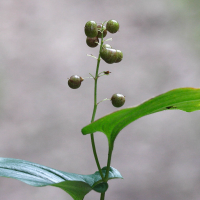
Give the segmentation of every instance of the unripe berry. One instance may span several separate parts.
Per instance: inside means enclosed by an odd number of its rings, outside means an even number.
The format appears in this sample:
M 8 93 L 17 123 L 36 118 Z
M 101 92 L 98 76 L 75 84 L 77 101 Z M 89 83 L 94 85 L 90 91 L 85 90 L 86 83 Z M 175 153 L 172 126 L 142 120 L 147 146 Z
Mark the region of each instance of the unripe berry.
M 115 107 L 120 107 L 124 105 L 125 101 L 125 96 L 121 95 L 123 94 L 116 94 L 118 93 L 114 94 L 111 98 L 112 105 Z
M 110 48 L 111 49 L 112 48 L 111 45 L 107 44 L 103 44 L 102 47 L 103 48 Z
M 117 54 L 117 58 L 115 62 L 116 63 L 120 62 L 123 58 L 123 54 L 120 50 L 116 50 Z
M 97 36 L 98 32 L 97 25 L 95 21 L 88 21 L 85 25 L 85 32 L 86 36 L 92 38 Z
M 107 63 L 110 64 L 114 63 L 117 59 L 117 53 L 115 49 L 103 48 L 102 49 L 100 53 L 101 58 Z
M 68 81 L 68 84 L 70 88 L 75 89 L 79 88 L 81 84 L 81 83 L 84 79 L 81 77 L 77 75 L 72 75 Z
M 99 41 L 98 37 L 92 37 L 94 38 L 87 37 L 86 40 L 86 42 L 88 46 L 93 48 L 97 46 Z
M 111 33 L 116 33 L 119 29 L 119 23 L 115 20 L 109 20 L 106 25 L 107 32 L 108 31 Z
M 115 62 L 117 58 L 117 53 L 115 49 L 108 49 L 108 56 L 104 61 L 109 64 L 111 64 L 115 63 Z
M 98 30 L 98 34 L 97 37 L 100 38 L 101 38 L 102 32 L 101 34 L 102 25 L 98 25 L 97 28 L 101 30 Z M 105 26 L 103 26 L 104 31 L 103 32 L 103 38 L 107 35 L 107 31 Z

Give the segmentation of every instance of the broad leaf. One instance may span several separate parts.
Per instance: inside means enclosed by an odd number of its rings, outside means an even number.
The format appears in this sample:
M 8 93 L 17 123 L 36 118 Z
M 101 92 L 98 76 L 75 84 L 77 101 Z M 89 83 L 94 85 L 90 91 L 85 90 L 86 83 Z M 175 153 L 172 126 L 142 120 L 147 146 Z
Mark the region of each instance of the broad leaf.
M 132 122 L 144 116 L 161 111 L 166 110 L 171 110 L 178 109 L 183 111 L 190 112 L 200 110 L 200 89 L 190 88 L 178 88 L 180 89 L 175 89 L 150 99 L 139 105 L 135 107 L 127 108 L 114 112 L 103 117 L 86 126 L 81 130 L 84 135 L 93 133 L 99 131 L 104 133 L 107 137 L 110 146 L 112 147 L 115 139 L 119 132 L 125 127 Z
M 0 176 L 4 177 L 13 178 L 21 181 L 33 186 L 39 187 L 46 186 L 53 186 L 58 187 L 62 189 L 68 193 L 75 200 L 83 200 L 84 196 L 92 190 L 96 191 L 101 193 L 106 191 L 108 187 L 108 184 L 101 181 L 101 177 L 98 171 L 93 174 L 89 175 L 84 175 L 64 172 L 47 167 L 41 165 L 26 161 L 17 159 L 5 158 L 0 158 Z M 122 178 L 121 174 L 114 168 L 110 167 L 109 175 L 109 179 Z M 102 170 L 105 177 L 106 170 L 105 166 Z

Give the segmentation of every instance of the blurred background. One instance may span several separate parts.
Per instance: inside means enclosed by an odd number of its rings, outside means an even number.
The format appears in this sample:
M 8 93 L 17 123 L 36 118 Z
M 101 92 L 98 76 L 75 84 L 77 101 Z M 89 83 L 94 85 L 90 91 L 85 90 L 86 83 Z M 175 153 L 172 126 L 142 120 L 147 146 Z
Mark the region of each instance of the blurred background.
M 102 60 L 100 71 L 108 70 L 112 72 L 109 76 L 103 76 L 98 83 L 98 101 L 110 97 L 115 93 L 123 93 L 126 97 L 124 108 L 136 105 L 152 97 L 178 87 L 200 87 L 200 55 L 200 0 L 153 0 L 149 1 L 141 0 L 109 0 L 105 1 L 77 0 L 0 0 L 0 157 L 18 158 L 72 173 L 89 174 L 93 173 L 97 170 L 92 153 L 89 135 L 83 136 L 80 129 L 90 122 L 93 108 L 93 79 L 86 79 L 78 90 L 69 89 L 67 82 L 69 77 L 75 74 L 85 77 L 95 73 L 96 60 L 85 55 L 89 54 L 98 55 L 98 48 L 93 49 L 87 46 L 85 41 L 84 26 L 87 21 L 93 20 L 99 23 L 106 20 L 115 19 L 120 23 L 120 31 L 115 34 L 108 33 L 106 38 L 112 37 L 113 41 L 108 42 L 113 48 L 120 49 L 124 55 L 123 61 L 117 64 L 108 65 Z M 109 189 L 106 194 L 106 199 L 125 200 L 200 200 L 200 112 L 188 113 L 181 111 L 164 111 L 140 119 L 123 129 L 116 139 L 111 165 L 119 170 L 124 178 L 123 180 L 113 180 L 109 182 Z M 0 178 L 0 199 L 7 200 L 72 200 L 70 196 L 58 188 L 51 187 L 35 188 L 13 179 Z M 107 155 L 107 139 L 103 133 L 95 133 L 97 149 L 102 167 L 106 165 Z M 116 110 L 108 100 L 98 106 L 96 119 Z M 99 194 L 94 191 L 85 196 L 86 200 L 99 199 Z

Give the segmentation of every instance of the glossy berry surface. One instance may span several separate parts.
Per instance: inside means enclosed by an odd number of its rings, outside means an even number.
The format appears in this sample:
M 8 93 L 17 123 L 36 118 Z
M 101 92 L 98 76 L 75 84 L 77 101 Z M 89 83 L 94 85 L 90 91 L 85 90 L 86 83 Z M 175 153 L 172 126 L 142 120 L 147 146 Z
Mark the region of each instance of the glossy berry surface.
M 98 30 L 98 34 L 97 37 L 100 38 L 101 38 L 102 34 L 101 31 L 100 31 L 102 28 L 102 25 L 98 25 L 97 28 L 100 29 L 100 30 Z M 104 31 L 103 32 L 103 38 L 107 35 L 107 31 L 105 26 L 103 26 Z
M 75 89 L 79 88 L 81 84 L 81 83 L 83 80 L 83 78 L 77 75 L 73 75 L 73 77 L 72 75 L 68 81 L 68 84 L 70 88 Z
M 111 45 L 107 44 L 103 44 L 102 48 L 112 48 Z
M 107 63 L 110 64 L 116 63 L 115 62 L 117 58 L 117 53 L 115 49 L 103 48 L 102 49 L 100 53 L 101 58 Z
M 109 20 L 106 25 L 107 32 L 108 31 L 111 33 L 116 33 L 119 29 L 119 23 L 115 20 Z
M 116 50 L 117 54 L 117 58 L 115 62 L 116 63 L 120 62 L 123 58 L 123 54 L 120 50 Z
M 115 107 L 120 107 L 124 105 L 125 101 L 125 96 L 121 94 L 116 94 L 118 93 L 114 94 L 111 98 L 112 105 Z
M 86 42 L 88 46 L 93 48 L 97 46 L 99 41 L 98 37 L 92 37 L 94 38 L 87 37 L 86 40 Z
M 86 36 L 92 38 L 97 36 L 98 32 L 97 25 L 95 21 L 88 21 L 85 25 L 85 32 Z

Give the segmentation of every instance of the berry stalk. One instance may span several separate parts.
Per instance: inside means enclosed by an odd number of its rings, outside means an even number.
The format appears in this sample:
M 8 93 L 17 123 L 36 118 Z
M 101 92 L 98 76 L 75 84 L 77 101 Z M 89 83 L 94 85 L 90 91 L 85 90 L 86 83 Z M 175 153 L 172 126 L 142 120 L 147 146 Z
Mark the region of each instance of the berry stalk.
M 92 116 L 91 123 L 94 121 L 95 117 L 98 104 L 97 101 L 97 87 L 98 75 L 100 63 L 101 57 L 100 58 L 100 53 L 102 48 L 103 42 L 103 25 L 102 27 L 102 31 L 101 42 L 100 46 L 99 55 L 97 61 L 96 73 L 94 79 L 95 83 L 94 81 L 94 104 Z M 100 165 L 97 154 L 95 144 L 94 137 L 93 133 L 89 135 L 91 135 L 91 142 L 94 156 L 99 172 L 101 176 L 102 180 L 104 180 L 104 178 Z
M 91 120 L 91 124 L 95 119 L 96 111 L 97 111 L 97 107 L 99 103 L 105 100 L 109 100 L 107 98 L 97 103 L 97 82 L 102 73 L 107 74 L 111 73 L 108 71 L 99 73 L 99 68 L 101 59 L 103 59 L 106 63 L 110 64 L 117 63 L 121 61 L 123 57 L 123 53 L 119 50 L 113 49 L 112 48 L 109 44 L 104 44 L 104 42 L 110 40 L 110 39 L 103 41 L 103 38 L 107 35 L 107 31 L 111 33 L 116 33 L 119 29 L 119 25 L 117 21 L 115 20 L 110 20 L 107 22 L 106 21 L 100 25 L 97 26 L 96 22 L 94 21 L 88 21 L 85 26 L 86 42 L 88 46 L 93 48 L 97 46 L 97 45 L 100 45 L 100 48 L 98 58 L 97 58 L 92 55 L 87 55 L 97 59 L 97 63 L 95 76 L 90 75 L 93 77 L 94 81 L 94 104 L 92 116 Z M 110 167 L 113 148 L 113 146 L 109 144 L 106 172 L 104 177 L 98 158 L 95 145 L 94 134 L 90 134 L 92 147 L 93 152 L 97 167 L 101 176 L 103 182 L 107 183 L 109 174 Z M 112 105 L 115 107 L 122 107 L 125 101 L 125 97 L 123 95 L 116 93 L 111 98 Z M 105 196 L 105 192 L 101 193 L 100 200 L 104 200 Z M 97 38 L 101 38 L 101 43 L 99 44 L 99 39 Z M 104 24 L 107 23 L 105 27 Z

